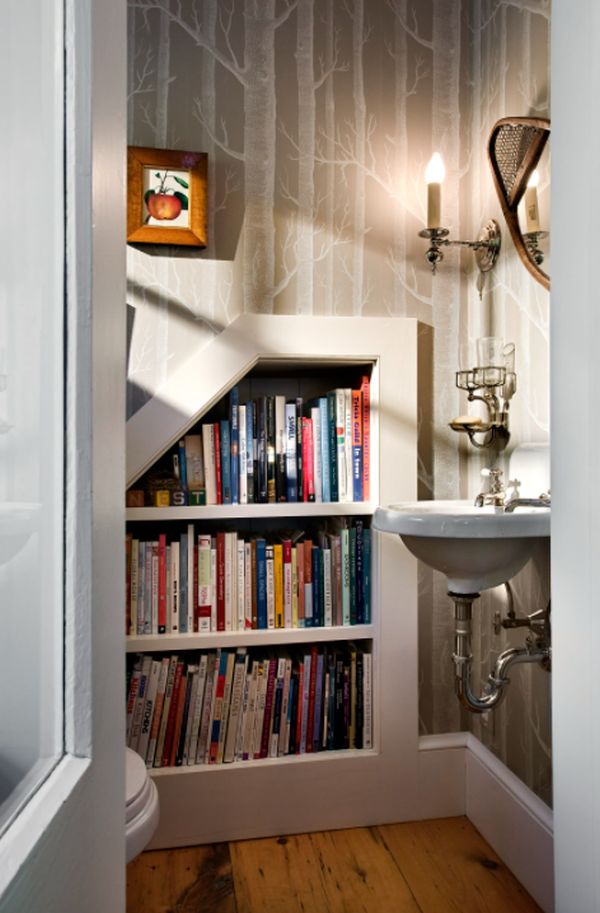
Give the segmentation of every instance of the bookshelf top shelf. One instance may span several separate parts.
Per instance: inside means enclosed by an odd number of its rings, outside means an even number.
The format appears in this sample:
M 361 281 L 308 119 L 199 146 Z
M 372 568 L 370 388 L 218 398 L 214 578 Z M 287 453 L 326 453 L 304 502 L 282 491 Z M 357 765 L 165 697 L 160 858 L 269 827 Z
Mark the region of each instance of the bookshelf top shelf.
M 126 508 L 126 520 L 151 522 L 162 521 L 177 521 L 184 520 L 191 521 L 257 519 L 305 517 L 370 516 L 374 510 L 374 505 L 369 502 L 329 502 L 325 503 L 284 502 L 275 504 L 246 504 L 169 507 L 160 508 L 152 507 Z

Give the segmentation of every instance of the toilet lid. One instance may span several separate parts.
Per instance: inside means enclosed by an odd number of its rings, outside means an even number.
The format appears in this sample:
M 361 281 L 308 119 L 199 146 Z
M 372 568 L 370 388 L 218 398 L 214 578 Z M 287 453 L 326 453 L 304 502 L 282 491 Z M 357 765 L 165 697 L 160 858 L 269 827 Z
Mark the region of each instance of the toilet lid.
M 148 774 L 144 763 L 141 757 L 131 749 L 127 747 L 126 752 L 126 808 L 129 809 L 129 807 L 137 803 L 137 801 L 144 792 L 148 782 Z

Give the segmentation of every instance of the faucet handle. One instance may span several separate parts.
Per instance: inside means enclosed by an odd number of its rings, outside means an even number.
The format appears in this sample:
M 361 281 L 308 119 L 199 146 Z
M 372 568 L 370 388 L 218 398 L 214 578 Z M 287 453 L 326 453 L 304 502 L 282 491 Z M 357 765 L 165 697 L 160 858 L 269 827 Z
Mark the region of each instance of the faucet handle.
M 503 491 L 503 470 L 498 468 L 485 468 L 481 470 L 481 476 L 490 479 L 490 491 L 493 493 L 498 493 Z

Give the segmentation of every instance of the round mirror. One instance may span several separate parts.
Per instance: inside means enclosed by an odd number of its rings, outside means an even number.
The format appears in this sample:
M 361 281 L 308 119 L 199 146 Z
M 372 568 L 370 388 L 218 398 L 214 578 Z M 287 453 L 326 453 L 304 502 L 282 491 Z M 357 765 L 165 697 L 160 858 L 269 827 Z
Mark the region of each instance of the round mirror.
M 547 204 L 549 181 L 548 152 L 546 146 L 550 133 L 550 121 L 544 118 L 508 117 L 498 121 L 492 129 L 488 143 L 488 153 L 497 194 L 511 235 L 520 258 L 527 269 L 547 290 L 551 286 L 547 263 L 549 214 Z

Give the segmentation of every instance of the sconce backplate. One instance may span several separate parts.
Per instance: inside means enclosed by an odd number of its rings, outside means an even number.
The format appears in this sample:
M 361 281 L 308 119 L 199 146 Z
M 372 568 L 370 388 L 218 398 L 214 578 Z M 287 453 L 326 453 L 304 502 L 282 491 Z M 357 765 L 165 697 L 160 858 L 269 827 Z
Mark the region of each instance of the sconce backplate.
M 484 225 L 477 240 L 483 244 L 475 250 L 475 256 L 478 267 L 481 272 L 486 272 L 492 269 L 496 262 L 501 246 L 501 234 L 499 225 L 496 220 L 491 219 Z

